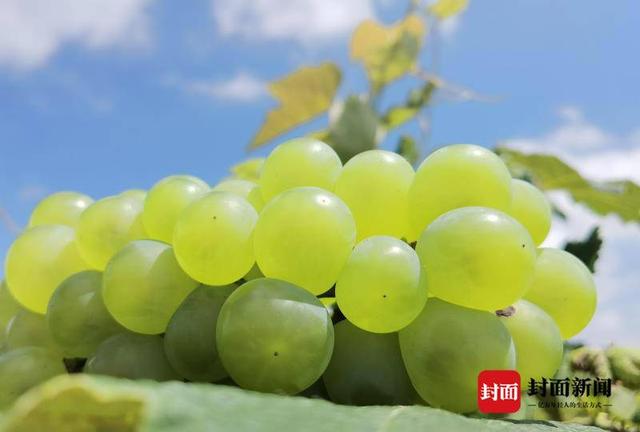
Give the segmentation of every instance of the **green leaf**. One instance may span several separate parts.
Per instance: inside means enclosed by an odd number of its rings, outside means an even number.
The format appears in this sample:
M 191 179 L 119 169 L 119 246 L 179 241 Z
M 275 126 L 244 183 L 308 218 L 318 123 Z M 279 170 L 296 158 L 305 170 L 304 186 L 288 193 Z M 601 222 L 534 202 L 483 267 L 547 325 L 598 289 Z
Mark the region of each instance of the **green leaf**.
M 413 137 L 406 135 L 402 135 L 399 140 L 398 145 L 395 152 L 403 156 L 411 165 L 415 165 L 419 161 L 420 157 L 420 152 L 416 142 Z
M 601 215 L 616 214 L 625 221 L 640 221 L 640 187 L 631 181 L 592 182 L 584 178 L 573 168 L 555 156 L 543 154 L 525 154 L 515 150 L 504 148 L 495 149 L 506 162 L 514 177 L 530 176 L 538 187 L 544 190 L 565 190 L 569 192 L 574 200 L 587 206 L 596 213 Z
M 420 18 L 414 15 L 410 15 L 402 21 L 388 27 L 371 20 L 366 20 L 358 26 L 353 35 L 351 43 L 351 57 L 364 65 L 369 79 L 376 91 L 386 84 L 406 74 L 414 66 L 422 44 L 422 40 L 426 32 L 425 24 Z
M 467 8 L 468 4 L 468 0 L 440 0 L 430 6 L 429 7 L 429 11 L 441 20 L 448 18 L 463 12 Z
M 432 81 L 429 81 L 419 89 L 415 89 L 411 91 L 405 104 L 391 107 L 383 117 L 382 120 L 382 124 L 389 129 L 397 127 L 414 118 L 422 108 L 426 106 L 429 102 L 433 93 L 436 88 L 436 84 Z
M 362 100 L 356 96 L 350 96 L 345 102 L 342 112 L 336 122 L 331 126 L 327 141 L 335 150 L 344 162 L 348 161 L 352 157 L 361 152 L 375 148 L 376 144 L 376 135 L 378 124 L 377 114 L 373 109 L 368 102 Z
M 232 174 L 235 178 L 257 182 L 259 179 L 261 170 L 265 160 L 265 158 L 252 158 L 235 165 L 231 169 Z
M 594 272 L 595 263 L 598 258 L 603 241 L 599 233 L 599 228 L 595 227 L 586 238 L 580 241 L 569 242 L 565 245 L 564 249 L 578 258 L 588 267 L 591 272 Z
M 62 432 L 90 431 L 147 432 L 176 432 L 223 431 L 227 432 L 286 431 L 332 432 L 337 431 L 364 432 L 427 431 L 465 432 L 470 430 L 480 432 L 596 432 L 597 428 L 551 422 L 527 421 L 522 422 L 466 418 L 443 410 L 414 406 L 382 407 L 378 406 L 356 407 L 336 405 L 323 400 L 255 393 L 232 387 L 207 384 L 165 383 L 121 380 L 80 375 L 58 377 L 31 391 L 20 399 L 5 416 L 4 432 L 31 432 L 35 431 Z
M 341 71 L 334 63 L 325 63 L 315 67 L 304 67 L 280 79 L 269 84 L 269 89 L 272 94 L 280 103 L 278 107 L 269 111 L 264 122 L 250 144 L 250 148 L 255 148 L 265 144 L 281 134 L 325 112 L 329 107 L 335 95 L 341 80 Z

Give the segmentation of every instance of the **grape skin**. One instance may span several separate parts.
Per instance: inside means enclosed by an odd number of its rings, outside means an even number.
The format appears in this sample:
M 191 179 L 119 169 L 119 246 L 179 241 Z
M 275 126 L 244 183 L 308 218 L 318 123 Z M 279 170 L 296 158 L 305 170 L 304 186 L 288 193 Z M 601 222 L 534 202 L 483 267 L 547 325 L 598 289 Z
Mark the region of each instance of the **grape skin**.
M 521 376 L 522 389 L 526 388 L 530 379 L 534 378 L 539 381 L 543 378 L 553 377 L 560 366 L 563 354 L 563 342 L 559 329 L 551 317 L 539 307 L 525 300 L 520 300 L 514 304 L 508 315 L 499 317 L 510 333 L 514 342 L 516 353 L 516 368 Z
M 212 188 L 213 191 L 228 192 L 241 196 L 251 203 L 257 212 L 260 212 L 264 205 L 264 201 L 261 194 L 259 185 L 258 184 L 248 180 L 238 179 L 228 179 L 222 181 Z
M 413 321 L 423 308 L 427 298 L 427 290 L 425 281 L 421 279 L 420 261 L 415 251 L 403 241 L 387 236 L 375 236 L 368 238 L 357 244 L 341 273 L 336 284 L 336 299 L 343 314 L 355 325 L 370 332 L 379 333 L 386 333 L 398 331 Z
M 72 227 L 76 227 L 82 213 L 93 203 L 93 199 L 86 195 L 80 193 L 64 191 L 52 194 L 40 201 L 34 209 L 30 217 L 28 226 L 31 227 L 42 225 L 56 224 L 65 225 Z
M 236 289 L 235 285 L 216 287 L 202 285 L 190 294 L 180 306 L 173 316 L 167 328 L 164 339 L 165 352 L 169 361 L 175 370 L 183 377 L 191 381 L 202 382 L 213 382 L 218 381 L 228 376 L 219 358 L 216 346 L 216 325 L 221 307 L 230 294 Z
M 300 187 L 284 192 L 267 204 L 260 215 L 254 231 L 254 248 L 257 264 L 265 276 L 284 280 L 300 286 L 317 295 L 329 290 L 335 283 L 354 246 L 356 233 L 355 223 L 348 207 L 334 194 L 315 187 Z
M 320 301 L 306 290 L 284 281 L 265 278 L 250 281 L 235 290 L 223 305 L 218 318 L 216 334 L 218 352 L 224 366 L 233 380 L 243 388 L 265 392 L 296 394 L 311 386 L 324 372 L 331 356 L 334 340 L 333 327 L 327 311 Z
M 460 414 L 477 410 L 477 380 L 479 372 L 486 370 L 515 369 L 515 350 L 512 338 L 506 328 L 494 313 L 465 308 L 433 298 L 428 300 L 424 309 L 415 321 L 399 332 L 400 347 L 406 368 L 412 383 L 420 396 L 433 407 L 443 408 Z
M 199 282 L 211 285 L 225 285 L 238 280 L 248 273 L 255 262 L 253 247 L 253 231 L 258 218 L 256 211 L 247 200 L 235 194 L 228 192 L 213 191 L 196 200 L 185 209 L 177 220 L 174 231 L 173 241 L 176 258 L 186 273 Z
M 434 296 L 446 301 L 470 308 L 492 311 L 506 307 L 521 298 L 529 287 L 532 281 L 536 256 L 535 246 L 528 232 L 513 218 L 497 210 L 479 207 L 467 207 L 453 210 L 439 217 L 424 231 L 417 244 L 416 249 L 425 273 L 429 290 Z
M 150 238 L 168 243 L 172 241 L 174 227 L 177 219 L 182 211 L 191 203 L 209 191 L 209 185 L 197 177 L 184 175 L 168 176 L 159 181 L 148 191 L 144 202 L 143 219 L 143 224 Z
M 0 352 L 3 348 L 5 343 L 5 337 L 6 327 L 15 314 L 16 315 L 21 308 L 9 291 L 5 281 L 4 280 L 0 282 Z
M 375 334 L 360 329 L 345 319 L 334 326 L 335 342 L 331 360 L 323 376 L 323 381 L 332 401 L 342 404 L 355 405 L 410 405 L 416 403 L 419 399 L 409 379 L 401 356 L 397 333 L 381 334 Z
M 369 150 L 355 156 L 345 164 L 335 185 L 335 192 L 349 207 L 355 219 L 357 228 L 357 241 L 376 235 L 386 235 L 399 238 L 409 237 L 408 192 L 414 177 L 414 171 L 410 164 L 401 156 L 392 152 L 381 150 Z
M 492 151 L 476 145 L 458 144 L 448 146 L 437 150 L 424 160 L 417 170 L 414 180 L 409 191 L 409 211 L 412 227 L 412 240 L 419 237 L 425 228 L 438 217 L 450 210 L 463 207 L 474 206 L 489 207 L 504 211 L 508 211 L 511 200 L 511 176 L 504 162 Z
M 144 334 L 159 334 L 164 332 L 171 317 L 185 298 L 198 286 L 197 282 L 189 277 L 178 265 L 172 249 L 169 245 L 151 240 L 138 240 L 128 244 L 109 262 L 103 276 L 103 300 L 109 312 L 120 324 L 129 330 Z
M 342 164 L 339 157 L 331 147 L 321 141 L 311 138 L 297 138 L 281 144 L 272 151 L 265 161 L 262 167 L 259 184 L 263 199 L 266 204 L 274 197 L 280 193 L 293 188 L 307 186 L 317 187 L 332 191 L 342 168 Z
M 579 259 L 566 251 L 549 248 L 542 248 L 538 250 L 533 281 L 524 298 L 545 310 L 557 324 L 564 339 L 568 339 L 576 335 L 586 327 L 595 312 L 597 301 L 597 293 L 591 272 Z
M 84 372 L 91 374 L 106 375 L 131 379 L 148 379 L 160 381 L 178 380 L 179 376 L 169 363 L 164 352 L 162 337 L 154 335 L 143 335 L 131 333 L 120 333 L 109 338 L 100 345 L 93 356 L 88 359 Z
M 50 352 L 58 354 L 62 353 L 60 348 L 55 342 L 50 331 L 47 321 L 44 315 L 37 314 L 24 309 L 19 311 L 10 321 L 7 326 L 5 332 L 5 344 L 7 349 L 11 350 L 24 347 L 33 346 L 44 348 Z
M 86 358 L 92 354 L 100 343 L 112 335 L 124 330 L 113 318 L 106 309 L 102 297 L 102 273 L 95 271 L 84 271 L 71 276 L 61 283 L 53 294 L 49 302 L 46 317 L 52 339 L 62 348 L 68 357 Z
M 551 207 L 545 195 L 538 189 L 528 182 L 517 179 L 512 179 L 512 202 L 508 213 L 522 224 L 529 232 L 536 245 L 540 245 L 548 235 L 551 225 Z
M 62 225 L 43 225 L 27 229 L 16 239 L 9 249 L 5 263 L 5 272 L 7 284 L 11 293 L 20 305 L 34 312 L 41 314 L 45 313 L 49 299 L 57 286 L 70 275 L 89 268 L 88 264 L 83 260 L 77 248 L 75 232 L 72 228 Z

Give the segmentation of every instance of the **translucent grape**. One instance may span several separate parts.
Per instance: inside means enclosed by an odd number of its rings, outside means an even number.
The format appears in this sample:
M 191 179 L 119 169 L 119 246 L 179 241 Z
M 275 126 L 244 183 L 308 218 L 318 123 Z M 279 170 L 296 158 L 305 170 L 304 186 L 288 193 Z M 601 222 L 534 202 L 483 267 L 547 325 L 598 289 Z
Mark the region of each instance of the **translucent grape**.
M 241 196 L 251 203 L 258 213 L 264 206 L 264 202 L 258 184 L 248 180 L 236 179 L 228 179 L 222 181 L 212 188 L 213 191 L 229 192 Z
M 439 216 L 452 209 L 469 206 L 483 206 L 508 211 L 511 199 L 511 176 L 503 161 L 495 154 L 489 150 L 475 145 L 458 144 L 439 149 L 424 160 L 418 169 L 409 192 L 409 214 L 413 231 L 413 238 L 417 238 L 427 226 Z
M 143 222 L 147 233 L 151 238 L 169 243 L 172 241 L 174 226 L 177 219 L 184 208 L 189 204 L 209 191 L 209 186 L 201 179 L 191 176 L 180 175 L 166 177 L 154 185 L 148 192 L 144 203 Z
M 6 328 L 11 319 L 16 315 L 21 308 L 9 291 L 5 281 L 1 281 L 0 284 L 0 352 L 5 344 L 5 334 Z
M 450 211 L 433 222 L 423 233 L 418 242 L 416 249 L 426 275 L 428 288 L 433 295 L 446 301 L 467 307 L 491 311 L 507 307 L 522 297 L 531 284 L 536 258 L 535 246 L 527 230 L 513 218 L 499 211 L 480 207 L 468 207 Z
M 97 270 L 104 270 L 109 260 L 125 245 L 131 241 L 147 237 L 142 222 L 143 201 L 139 197 L 123 195 L 104 198 L 92 204 L 82 215 L 77 230 L 77 241 L 80 252 L 86 261 Z
M 355 243 L 356 227 L 352 216 L 347 206 L 337 197 L 331 193 L 315 187 L 305 187 L 287 190 L 267 204 L 261 213 L 255 228 L 254 239 L 255 258 L 261 271 L 268 277 L 280 279 L 293 283 L 306 289 L 317 296 L 331 288 L 348 258 Z
M 258 264 L 254 264 L 247 274 L 244 275 L 242 279 L 246 281 L 264 277 L 263 273 L 261 271 L 257 265 Z
M 284 281 L 264 278 L 250 281 L 235 290 L 223 305 L 218 319 L 216 336 L 219 355 L 225 368 L 233 380 L 243 388 L 266 392 L 296 394 L 313 384 L 323 373 L 330 359 L 333 347 L 333 326 L 325 308 L 318 299 L 305 290 Z
M 399 238 L 407 237 L 409 230 L 408 207 L 408 192 L 414 177 L 414 171 L 410 164 L 401 156 L 392 152 L 381 150 L 370 150 L 357 155 L 347 162 L 341 172 L 335 185 L 335 192 L 349 207 L 356 221 L 358 241 L 374 235 L 387 235 Z
M 508 213 L 522 224 L 529 232 L 536 245 L 540 245 L 546 238 L 551 226 L 551 207 L 545 195 L 537 188 L 528 182 L 517 179 L 512 179 L 512 202 Z
M 346 320 L 335 324 L 335 344 L 331 360 L 323 376 L 324 383 L 332 401 L 342 404 L 355 405 L 412 405 L 417 401 L 418 397 L 407 375 L 400 351 L 397 333 L 383 334 L 376 334 L 361 330 Z
M 178 380 L 179 376 L 173 369 L 168 361 L 164 352 L 163 341 L 160 336 L 143 335 L 130 333 L 120 333 L 109 338 L 100 345 L 93 356 L 88 359 L 84 371 L 90 374 L 104 375 L 132 379 L 149 379 L 159 381 Z
M 51 295 L 57 286 L 67 277 L 74 273 L 87 269 L 88 265 L 81 257 L 76 244 L 74 230 L 68 226 L 58 225 L 44 225 L 26 229 L 14 242 L 8 251 L 5 263 L 6 282 L 12 295 L 22 306 L 40 314 L 44 314 Z
M 176 258 L 185 272 L 198 281 L 211 285 L 225 285 L 240 279 L 249 271 L 255 262 L 253 247 L 253 232 L 258 216 L 255 210 L 247 200 L 233 193 L 214 191 L 195 201 L 186 208 L 177 220 L 174 231 L 173 241 Z
M 216 324 L 220 310 L 224 302 L 237 286 L 234 285 L 220 287 L 200 286 L 188 296 L 175 313 L 169 323 L 164 339 L 165 352 L 170 363 L 181 376 L 191 381 L 202 382 L 214 382 L 225 378 L 227 374 L 219 358 L 216 345 Z
M 112 335 L 123 331 L 122 327 L 114 320 L 105 307 L 101 294 L 102 288 L 102 273 L 95 271 L 84 271 L 71 276 L 61 283 L 54 292 L 49 302 L 46 317 L 52 338 L 64 351 L 68 357 L 80 357 L 85 358 L 92 354 L 100 343 Z
M 10 350 L 30 346 L 35 346 L 47 349 L 50 352 L 62 355 L 60 348 L 55 342 L 49 329 L 47 321 L 44 315 L 37 314 L 26 310 L 20 310 L 9 322 L 5 331 L 5 347 Z
M 336 298 L 340 309 L 347 319 L 357 326 L 370 332 L 381 333 L 395 332 L 409 324 L 420 313 L 427 299 L 427 286 L 421 279 L 420 262 L 415 251 L 403 241 L 387 236 L 375 236 L 368 238 L 357 244 L 339 277 L 336 286 Z
M 470 309 L 458 306 L 434 298 L 429 300 L 418 318 L 399 333 L 400 348 L 409 377 L 419 395 L 432 406 L 456 412 L 463 413 L 477 410 L 477 384 L 478 374 L 484 370 L 515 369 L 515 351 L 513 342 L 509 332 L 494 313 Z
M 17 398 L 31 388 L 55 376 L 65 374 L 66 372 L 62 359 L 57 357 L 46 350 L 38 347 L 26 347 L 7 352 L 0 355 L 0 408 L 6 408 Z
M 179 267 L 171 247 L 165 243 L 149 240 L 138 240 L 128 244 L 110 261 L 103 275 L 103 300 L 109 312 L 119 323 L 128 329 L 142 334 L 158 334 L 164 332 L 171 317 L 188 294 L 199 285 Z
M 551 317 L 543 310 L 534 304 L 524 300 L 520 300 L 514 304 L 512 309 L 507 309 L 507 313 L 499 317 L 509 331 L 514 342 L 516 353 L 516 368 L 521 376 L 522 387 L 525 389 L 530 379 L 534 378 L 539 381 L 543 377 L 548 378 L 553 377 L 560 366 L 563 354 L 563 342 L 559 329 Z
M 262 195 L 265 203 L 278 194 L 289 189 L 304 186 L 313 186 L 332 191 L 342 167 L 340 159 L 334 150 L 326 144 L 318 140 L 310 138 L 297 138 L 281 144 L 274 149 L 263 164 L 259 183 Z
M 562 250 L 547 248 L 541 248 L 538 252 L 532 286 L 525 295 L 525 299 L 539 306 L 547 312 L 557 324 L 564 339 L 568 339 L 576 335 L 586 327 L 595 312 L 597 301 L 596 289 L 591 272 L 580 260 L 571 254 Z
M 147 193 L 145 190 L 139 189 L 130 189 L 122 192 L 118 195 L 140 201 L 144 204 L 144 199 L 145 201 Z
M 31 215 L 29 222 L 29 227 L 48 224 L 65 225 L 72 227 L 76 226 L 82 213 L 93 201 L 92 197 L 76 192 L 58 192 L 48 196 L 38 203 Z

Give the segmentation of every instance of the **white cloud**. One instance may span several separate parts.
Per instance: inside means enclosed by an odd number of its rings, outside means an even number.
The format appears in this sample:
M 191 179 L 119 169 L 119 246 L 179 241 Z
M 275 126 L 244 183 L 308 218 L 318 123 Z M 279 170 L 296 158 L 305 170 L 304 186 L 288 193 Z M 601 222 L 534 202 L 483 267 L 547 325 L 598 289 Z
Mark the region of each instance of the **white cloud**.
M 292 40 L 308 45 L 317 45 L 333 41 L 351 33 L 355 26 L 364 19 L 374 17 L 373 1 L 367 0 L 212 0 L 212 13 L 219 33 L 224 36 L 239 36 L 248 40 Z
M 636 313 L 640 306 L 640 268 L 637 264 L 640 254 L 640 225 L 633 223 L 623 223 L 617 216 L 611 215 L 604 217 L 595 214 L 585 206 L 574 202 L 566 192 L 559 191 L 550 193 L 551 200 L 567 216 L 567 220 L 554 219 L 552 230 L 543 246 L 562 247 L 566 241 L 583 238 L 595 225 L 600 227 L 604 242 L 596 268 L 595 278 L 599 294 L 598 308 L 591 324 L 574 339 L 603 346 L 613 343 L 640 347 L 640 338 L 634 329 L 640 328 L 640 314 Z M 506 145 L 528 152 L 557 154 L 580 171 L 586 178 L 600 180 L 633 179 L 640 183 L 640 129 L 621 135 L 610 132 L 586 120 L 581 110 L 568 106 L 557 111 L 561 120 L 560 125 L 549 132 L 538 137 L 506 140 Z
M 0 5 L 0 66 L 5 65 L 18 70 L 28 70 L 43 66 L 66 43 L 76 43 L 89 49 L 101 49 L 114 46 L 145 46 L 149 39 L 149 28 L 146 10 L 152 0 L 55 0 L 1 0 Z
M 240 72 L 226 80 L 201 80 L 199 79 L 187 80 L 175 78 L 169 78 L 165 80 L 166 84 L 179 87 L 189 93 L 232 102 L 250 102 L 258 99 L 266 95 L 266 82 L 246 72 Z

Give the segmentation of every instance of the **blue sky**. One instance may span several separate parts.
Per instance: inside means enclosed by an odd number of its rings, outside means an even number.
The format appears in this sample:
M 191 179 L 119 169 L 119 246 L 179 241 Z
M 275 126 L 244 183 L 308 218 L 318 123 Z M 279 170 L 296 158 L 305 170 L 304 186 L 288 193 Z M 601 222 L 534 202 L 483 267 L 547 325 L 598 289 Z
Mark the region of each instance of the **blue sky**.
M 359 19 L 374 16 L 387 23 L 399 18 L 406 6 L 405 1 L 377 0 L 206 0 L 187 2 L 164 2 L 148 0 L 62 0 L 55 5 L 39 0 L 3 0 L 0 6 L 0 206 L 19 225 L 24 225 L 33 206 L 45 194 L 59 190 L 79 190 L 97 198 L 133 187 L 147 188 L 164 175 L 189 172 L 213 183 L 227 174 L 228 167 L 248 156 L 244 149 L 273 101 L 266 94 L 263 84 L 301 65 L 333 60 L 345 70 L 341 95 L 366 89 L 363 72 L 348 60 L 348 36 Z M 440 54 L 439 75 L 454 83 L 497 98 L 498 102 L 463 102 L 443 99 L 433 108 L 433 145 L 467 141 L 488 146 L 506 140 L 519 148 L 560 154 L 594 178 L 630 177 L 640 182 L 640 62 L 634 43 L 640 39 L 640 6 L 636 0 L 619 0 L 609 3 L 592 0 L 473 0 L 465 15 L 445 23 L 436 35 Z M 558 222 L 550 239 L 550 245 L 584 234 L 592 225 L 599 224 L 610 238 L 597 276 L 603 299 L 595 323 L 581 337 L 602 344 L 612 341 L 639 345 L 640 318 L 625 318 L 640 308 L 640 271 L 635 268 L 640 254 L 640 231 L 636 225 L 623 225 L 616 217 L 598 218 L 560 193 L 552 198 L 575 218 L 571 223 Z M 0 224 L 0 259 L 14 236 Z M 387 103 L 404 98 L 407 81 L 387 94 Z M 324 124 L 322 118 L 309 127 Z

